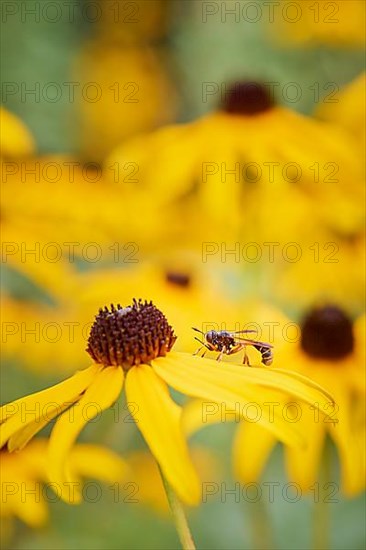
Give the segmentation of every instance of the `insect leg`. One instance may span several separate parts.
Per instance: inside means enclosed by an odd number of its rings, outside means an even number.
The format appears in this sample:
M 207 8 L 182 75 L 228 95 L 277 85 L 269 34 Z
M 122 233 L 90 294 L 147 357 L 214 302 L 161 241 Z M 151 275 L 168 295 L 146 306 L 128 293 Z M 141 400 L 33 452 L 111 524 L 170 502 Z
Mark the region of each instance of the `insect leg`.
M 219 354 L 217 358 L 217 361 L 221 361 L 222 360 L 222 356 L 226 353 L 227 353 L 226 347 L 224 345 L 223 347 Z
M 226 353 L 229 355 L 234 354 L 240 351 L 244 348 L 245 348 L 245 345 L 241 343 L 239 343 L 237 344 Z
M 202 344 L 198 349 L 193 355 L 198 355 L 200 351 L 201 351 L 203 347 L 207 348 L 204 352 L 202 356 L 200 357 L 204 357 L 205 353 L 206 355 L 207 350 L 211 350 L 211 349 L 207 343 L 203 341 L 196 337 L 195 338 L 196 340 Z
M 249 358 L 246 352 L 246 347 L 244 344 L 243 349 L 244 347 L 244 353 L 243 364 L 249 366 L 250 366 L 249 359 Z
M 206 346 L 203 345 L 199 347 L 193 354 L 194 355 L 198 355 L 201 350 Z

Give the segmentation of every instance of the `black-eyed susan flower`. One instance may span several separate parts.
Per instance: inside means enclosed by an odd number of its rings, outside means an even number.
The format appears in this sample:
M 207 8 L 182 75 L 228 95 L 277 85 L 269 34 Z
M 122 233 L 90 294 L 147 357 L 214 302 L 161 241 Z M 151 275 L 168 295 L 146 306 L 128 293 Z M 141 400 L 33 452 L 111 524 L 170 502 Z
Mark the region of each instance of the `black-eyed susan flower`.
M 296 365 L 296 370 L 324 385 L 336 398 L 339 422 L 335 429 L 330 429 L 330 424 L 326 422 L 315 422 L 311 428 L 310 416 L 315 412 L 309 409 L 304 414 L 303 421 L 305 426 L 310 428 L 314 444 L 302 455 L 292 449 L 288 451 L 287 466 L 290 477 L 296 480 L 303 486 L 315 481 L 319 465 L 319 457 L 326 434 L 329 433 L 337 448 L 341 466 L 342 490 L 349 497 L 361 492 L 365 487 L 364 469 L 365 465 L 365 380 L 364 376 L 365 352 L 365 315 L 352 320 L 345 309 L 334 304 L 324 304 L 314 308 L 304 315 L 299 325 L 301 337 L 296 345 L 283 347 L 279 352 L 278 360 Z M 305 468 L 302 460 L 306 455 Z M 315 415 L 314 420 L 319 420 Z
M 11 453 L 4 449 L 0 451 L 1 474 L 1 503 L 0 515 L 7 523 L 18 517 L 30 527 L 35 528 L 43 526 L 48 520 L 48 503 L 61 498 L 61 493 L 71 489 L 53 482 L 47 475 L 47 439 L 33 439 L 24 449 L 17 453 Z M 73 473 L 76 483 L 82 488 L 83 479 L 97 479 L 107 483 L 111 483 L 125 478 L 128 468 L 123 459 L 111 451 L 100 446 L 91 444 L 76 444 L 70 452 L 68 459 L 68 466 Z
M 275 414 L 272 419 L 263 404 L 270 389 L 304 400 L 326 414 L 326 403 L 331 397 L 315 383 L 297 373 L 225 364 L 213 360 L 171 351 L 176 337 L 164 314 L 150 302 L 134 301 L 131 306 L 100 309 L 90 332 L 87 350 L 93 360 L 93 365 L 58 384 L 50 388 L 7 404 L 1 408 L 1 421 L 0 446 L 7 445 L 9 452 L 23 448 L 35 434 L 52 419 L 59 415 L 50 436 L 48 458 L 50 479 L 61 484 L 73 481 L 73 473 L 67 465 L 68 456 L 75 440 L 87 422 L 116 401 L 124 384 L 130 411 L 157 461 L 166 479 L 184 503 L 197 504 L 200 497 L 199 479 L 190 459 L 181 423 L 181 407 L 174 402 L 169 393 L 169 386 L 184 394 L 225 404 L 230 410 L 238 404 L 243 408 L 243 417 L 250 415 L 246 408 L 248 402 L 256 400 L 263 409 L 259 422 L 289 444 L 301 443 L 306 434 L 301 434 L 295 425 L 285 421 L 282 416 Z M 36 412 L 25 415 L 30 409 Z
M 288 4 L 286 0 L 282 0 L 277 7 L 277 13 L 275 19 L 275 25 L 271 24 L 271 31 L 275 33 L 275 37 L 283 43 L 311 46 L 316 46 L 324 44 L 337 47 L 361 48 L 365 42 L 364 24 L 365 16 L 365 3 L 361 0 L 337 0 L 333 2 L 321 0 L 313 4 L 309 2 L 302 2 L 294 4 Z
M 352 136 L 336 125 L 319 121 L 277 105 L 272 90 L 264 84 L 247 81 L 228 84 L 218 110 L 189 123 L 164 127 L 151 134 L 140 136 L 118 147 L 107 159 L 107 164 L 122 166 L 127 162 L 135 162 L 139 167 L 139 185 L 125 187 L 135 194 L 139 193 L 142 204 L 148 200 L 165 208 L 160 211 L 169 229 L 169 235 L 164 234 L 164 242 L 179 237 L 180 241 L 226 240 L 231 236 L 253 237 L 253 227 L 257 239 L 283 241 L 289 234 L 307 237 L 302 220 L 306 217 L 311 226 L 318 227 L 320 221 L 313 209 L 313 200 L 325 200 L 328 189 L 330 194 L 337 193 L 346 198 L 350 193 L 349 184 L 354 185 L 361 180 L 361 171 Z M 326 178 L 333 169 L 337 172 L 337 185 L 326 184 Z M 357 208 L 359 200 L 353 202 Z M 191 224 L 195 232 L 189 230 Z
M 321 306 L 307 313 L 300 325 L 295 324 L 281 313 L 267 307 L 268 319 L 276 336 L 275 366 L 279 364 L 310 377 L 329 390 L 336 400 L 336 406 L 329 405 L 329 418 L 321 420 L 312 406 L 303 405 L 295 400 L 285 398 L 275 391 L 267 400 L 287 416 L 290 422 L 294 422 L 309 436 L 309 445 L 303 449 L 284 446 L 287 475 L 292 482 L 298 483 L 304 493 L 309 492 L 318 478 L 323 448 L 327 433 L 333 439 L 338 450 L 342 474 L 342 491 L 350 497 L 364 490 L 365 383 L 363 369 L 365 358 L 364 325 L 366 320 L 363 316 L 352 322 L 340 308 L 335 306 Z M 233 446 L 233 463 L 236 477 L 243 483 L 255 482 L 259 479 L 277 440 L 274 434 L 264 429 L 255 421 L 240 420 L 237 414 L 230 418 L 239 422 Z M 202 427 L 202 410 L 206 411 L 205 424 L 222 422 L 222 411 L 208 403 L 192 401 L 186 405 L 183 415 L 183 422 L 187 432 L 191 433 Z M 337 417 L 338 423 L 331 422 Z

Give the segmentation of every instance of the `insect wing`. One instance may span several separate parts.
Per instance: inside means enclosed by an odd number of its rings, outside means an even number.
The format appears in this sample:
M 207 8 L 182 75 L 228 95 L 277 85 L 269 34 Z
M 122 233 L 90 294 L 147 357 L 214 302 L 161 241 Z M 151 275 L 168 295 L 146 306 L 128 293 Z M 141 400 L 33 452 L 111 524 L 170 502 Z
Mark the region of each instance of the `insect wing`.
M 259 331 L 255 330 L 241 330 L 237 331 L 227 331 L 234 335 L 237 334 L 252 333 L 256 333 Z
M 273 348 L 273 346 L 271 344 L 259 341 L 236 337 L 235 339 L 246 344 L 255 346 L 259 346 L 267 348 Z

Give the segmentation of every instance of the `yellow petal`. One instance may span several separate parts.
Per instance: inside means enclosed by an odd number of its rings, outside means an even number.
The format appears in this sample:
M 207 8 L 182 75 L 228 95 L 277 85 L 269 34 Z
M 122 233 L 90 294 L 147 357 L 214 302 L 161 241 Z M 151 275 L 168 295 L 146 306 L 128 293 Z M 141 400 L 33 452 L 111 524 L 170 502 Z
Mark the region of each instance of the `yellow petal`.
M 324 417 L 318 415 L 316 410 L 312 410 L 308 407 L 302 407 L 300 423 L 307 435 L 311 443 L 304 449 L 300 451 L 298 449 L 286 447 L 285 452 L 285 458 L 289 480 L 297 483 L 303 492 L 309 492 L 314 483 L 317 481 L 322 451 L 324 442 L 325 428 Z
M 193 358 L 189 354 L 171 353 L 166 357 L 156 359 L 152 363 L 154 369 L 168 384 L 184 394 L 207 400 L 201 414 L 206 416 L 202 421 L 206 423 L 212 411 L 207 409 L 217 403 L 223 415 L 221 421 L 246 419 L 251 422 L 261 424 L 271 431 L 281 440 L 290 445 L 296 444 L 301 445 L 305 443 L 304 436 L 296 423 L 290 422 L 279 406 L 281 393 L 268 391 L 269 386 L 278 389 L 280 383 L 276 378 L 276 371 L 250 367 L 239 367 L 199 358 Z M 253 372 L 254 379 L 256 379 L 256 370 L 260 372 L 260 384 L 254 384 L 250 376 Z M 306 396 L 303 384 L 295 380 L 293 385 L 300 386 L 298 393 L 302 390 L 302 394 Z M 279 378 L 287 382 L 288 378 L 280 374 Z M 261 381 L 268 379 L 268 384 Z M 309 392 L 316 392 L 311 388 Z M 235 416 L 231 412 L 235 410 Z
M 182 425 L 184 432 L 189 436 L 208 425 L 220 423 L 223 421 L 222 416 L 222 409 L 214 403 L 210 404 L 203 400 L 198 399 L 194 399 L 185 404 L 182 411 Z
M 322 394 L 322 398 L 326 397 L 327 409 L 329 404 L 334 404 L 334 397 L 322 386 L 306 376 L 303 375 L 296 371 L 292 370 L 279 369 L 275 369 L 275 373 L 281 373 L 288 376 L 288 377 L 299 381 L 316 390 Z
M 200 490 L 199 481 L 189 455 L 181 424 L 181 409 L 171 398 L 167 386 L 153 371 L 148 365 L 140 365 L 129 370 L 126 381 L 126 393 L 131 412 L 139 428 L 168 481 L 181 499 L 188 504 L 197 504 L 200 497 Z
M 255 482 L 259 479 L 272 450 L 276 443 L 276 438 L 269 432 L 261 427 L 243 420 L 239 425 L 235 435 L 233 450 L 233 463 L 235 476 L 243 483 L 248 483 Z
M 78 444 L 73 447 L 70 453 L 69 460 L 69 466 L 75 477 L 95 478 L 106 482 L 113 483 L 121 480 L 125 477 L 128 470 L 128 464 L 119 455 L 112 451 L 97 445 L 89 444 Z
M 20 430 L 23 434 L 20 438 L 21 445 L 24 440 L 29 440 L 28 435 L 28 431 L 25 430 L 26 426 L 32 425 L 29 434 L 34 435 L 63 410 L 76 401 L 89 385 L 100 368 L 100 365 L 92 365 L 92 366 L 77 373 L 64 381 L 49 388 L 7 404 L 1 407 L 0 411 L 2 422 L 0 429 L 0 448 L 13 436 Z M 17 448 L 16 440 L 13 440 L 12 447 Z
M 25 447 L 30 440 L 44 427 L 54 418 L 58 415 L 65 411 L 70 405 L 76 402 L 79 396 L 77 396 L 73 401 L 68 402 L 62 406 L 58 406 L 53 409 L 49 409 L 45 418 L 40 419 L 35 422 L 28 424 L 23 428 L 19 430 L 9 438 L 7 446 L 10 453 L 11 452 L 18 451 Z
M 25 523 L 33 528 L 39 528 L 46 524 L 49 517 L 48 508 L 46 502 L 43 498 L 42 491 L 38 482 L 33 482 L 31 485 L 33 489 L 36 484 L 40 493 L 39 497 L 37 494 L 31 495 L 27 498 L 21 498 L 21 497 L 12 503 L 13 513 Z
M 338 449 L 341 467 L 342 487 L 343 492 L 350 497 L 358 494 L 364 490 L 365 486 L 365 425 L 364 420 L 365 404 L 364 400 L 350 394 L 344 380 L 341 377 L 332 383 L 339 408 L 339 423 L 333 427 L 331 424 L 323 424 L 328 430 Z M 357 421 L 357 407 L 361 407 L 362 422 Z
M 70 472 L 66 465 L 69 456 L 69 452 L 75 440 L 87 422 L 92 419 L 114 403 L 119 396 L 122 389 L 124 377 L 122 368 L 116 367 L 107 367 L 97 372 L 92 383 L 88 388 L 76 405 L 64 413 L 57 421 L 51 433 L 48 452 L 49 464 L 49 475 L 50 481 L 58 483 L 61 487 L 74 481 Z M 62 498 L 71 503 L 80 502 L 81 496 L 79 486 L 75 486 L 74 500 L 67 490 L 62 492 Z
M 131 486 L 139 489 L 137 495 L 140 504 L 147 505 L 156 512 L 166 515 L 170 513 L 169 505 L 160 472 L 156 461 L 151 452 L 144 450 L 142 451 L 135 451 L 128 454 L 127 459 L 130 470 L 129 479 L 133 486 Z
M 167 357 L 155 359 L 152 363 L 155 370 L 171 385 L 184 393 L 198 397 L 204 397 L 197 392 L 197 384 L 201 382 L 203 387 L 206 383 L 231 390 L 238 388 L 255 386 L 259 398 L 261 391 L 261 387 L 274 389 L 293 396 L 319 408 L 326 416 L 330 416 L 329 401 L 334 402 L 333 398 L 326 391 L 311 380 L 293 371 L 281 370 L 258 367 L 245 367 L 226 362 L 196 357 L 189 354 L 174 352 L 170 352 Z M 187 391 L 180 389 L 174 385 L 174 381 L 185 386 Z

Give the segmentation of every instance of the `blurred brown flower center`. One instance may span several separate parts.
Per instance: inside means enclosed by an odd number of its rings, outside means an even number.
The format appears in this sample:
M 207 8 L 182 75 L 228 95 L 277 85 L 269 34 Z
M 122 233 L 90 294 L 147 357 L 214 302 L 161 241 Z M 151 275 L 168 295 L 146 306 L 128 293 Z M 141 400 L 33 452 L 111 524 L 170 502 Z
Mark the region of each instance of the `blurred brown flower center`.
M 301 341 L 301 346 L 304 352 L 310 356 L 319 359 L 338 360 L 343 358 L 352 353 L 354 346 L 354 339 L 352 323 L 351 321 L 342 310 L 335 306 L 327 306 L 312 310 L 304 319 L 302 324 Z
M 186 273 L 172 271 L 168 271 L 165 275 L 166 282 L 170 283 L 170 284 L 182 287 L 182 288 L 186 288 L 190 286 L 191 282 L 191 276 Z
M 230 114 L 252 116 L 266 111 L 270 109 L 274 106 L 274 100 L 271 94 L 271 90 L 260 83 L 252 82 L 237 82 L 228 87 L 223 101 L 221 107 L 221 109 Z

